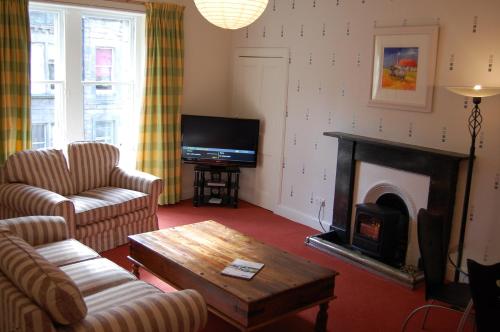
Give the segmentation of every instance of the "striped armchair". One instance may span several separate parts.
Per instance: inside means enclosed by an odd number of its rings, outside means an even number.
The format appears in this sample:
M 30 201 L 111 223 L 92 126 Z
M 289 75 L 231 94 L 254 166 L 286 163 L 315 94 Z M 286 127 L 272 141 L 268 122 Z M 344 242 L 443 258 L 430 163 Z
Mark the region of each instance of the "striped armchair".
M 4 183 L 0 185 L 0 219 L 34 215 L 63 216 L 68 224 L 69 235 L 99 252 L 127 243 L 129 235 L 158 229 L 157 213 L 157 201 L 163 187 L 162 180 L 152 175 L 136 171 L 130 173 L 118 167 L 119 151 L 115 146 L 103 143 L 91 142 L 77 142 L 68 145 L 68 154 L 69 168 L 62 150 L 54 149 L 20 151 L 8 157 L 4 167 Z
M 67 225 L 62 217 L 32 216 L 0 220 L 0 332 L 53 332 L 57 331 L 94 332 L 165 332 L 185 332 L 198 331 L 205 326 L 207 318 L 207 309 L 206 304 L 200 294 L 192 289 L 165 293 L 150 285 L 137 279 L 133 275 L 107 259 L 101 257 L 94 251 L 74 239 L 69 239 Z

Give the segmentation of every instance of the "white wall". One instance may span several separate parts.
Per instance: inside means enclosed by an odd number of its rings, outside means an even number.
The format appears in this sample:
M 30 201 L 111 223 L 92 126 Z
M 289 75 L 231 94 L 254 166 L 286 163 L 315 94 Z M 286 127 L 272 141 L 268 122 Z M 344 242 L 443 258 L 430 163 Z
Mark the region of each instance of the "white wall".
M 318 208 L 314 197 L 326 198 L 327 209 L 323 222 L 331 223 L 336 164 L 337 140 L 321 135 L 326 131 L 340 131 L 456 152 L 467 153 L 470 142 L 467 126 L 467 118 L 470 112 L 471 100 L 464 106 L 464 98 L 445 91 L 444 86 L 471 84 L 479 80 L 484 86 L 500 86 L 500 44 L 498 40 L 500 25 L 497 16 L 500 11 L 500 2 L 496 0 L 450 0 L 446 1 L 424 0 L 419 1 L 399 0 L 270 0 L 264 15 L 248 28 L 233 32 L 233 47 L 288 47 L 291 51 L 284 181 L 281 213 L 294 220 L 318 228 L 316 217 Z M 440 24 L 440 31 L 433 108 L 433 113 L 420 113 L 367 107 L 370 88 L 371 72 L 373 26 L 404 25 Z M 465 256 L 486 262 L 500 261 L 500 218 L 497 213 L 500 200 L 499 178 L 500 168 L 500 96 L 483 100 L 481 107 L 484 118 L 483 129 L 479 139 L 470 205 L 472 214 L 468 223 Z M 456 244 L 463 192 L 463 175 L 465 167 L 463 162 L 452 236 L 452 248 Z M 491 72 L 487 70 L 491 60 L 493 64 Z M 473 33 L 474 21 L 478 23 Z

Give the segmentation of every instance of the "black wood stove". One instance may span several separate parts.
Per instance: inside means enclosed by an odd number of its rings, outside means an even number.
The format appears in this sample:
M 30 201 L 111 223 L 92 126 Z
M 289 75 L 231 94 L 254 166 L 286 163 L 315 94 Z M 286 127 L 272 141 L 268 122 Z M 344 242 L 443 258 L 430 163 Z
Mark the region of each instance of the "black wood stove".
M 406 250 L 408 238 L 408 215 L 403 213 L 397 209 L 373 203 L 356 204 L 355 228 L 353 234 L 352 247 L 369 256 L 375 258 L 392 266 L 399 267 L 403 265 L 406 254 Z

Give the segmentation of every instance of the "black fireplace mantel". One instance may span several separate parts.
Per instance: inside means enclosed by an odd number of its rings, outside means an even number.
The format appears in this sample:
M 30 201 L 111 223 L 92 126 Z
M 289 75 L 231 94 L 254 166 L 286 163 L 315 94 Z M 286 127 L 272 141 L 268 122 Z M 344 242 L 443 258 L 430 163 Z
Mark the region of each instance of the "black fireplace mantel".
M 352 211 L 356 161 L 360 161 L 420 174 L 430 176 L 430 184 L 427 209 L 432 213 L 441 214 L 445 221 L 445 232 L 446 236 L 445 243 L 448 244 L 452 221 L 459 165 L 460 161 L 468 158 L 468 155 L 378 139 L 340 132 L 324 132 L 325 136 L 338 138 L 337 172 L 336 177 L 332 224 L 329 229 L 336 233 L 336 238 L 342 243 L 349 244 Z

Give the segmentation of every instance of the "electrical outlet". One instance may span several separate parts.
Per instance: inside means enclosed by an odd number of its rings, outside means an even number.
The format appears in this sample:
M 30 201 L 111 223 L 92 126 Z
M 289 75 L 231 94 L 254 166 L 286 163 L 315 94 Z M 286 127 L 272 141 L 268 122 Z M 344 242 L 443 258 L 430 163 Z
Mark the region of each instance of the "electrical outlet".
M 314 196 L 314 201 L 315 205 L 319 206 L 324 207 L 326 206 L 326 202 L 324 198 L 317 196 L 315 198 Z

